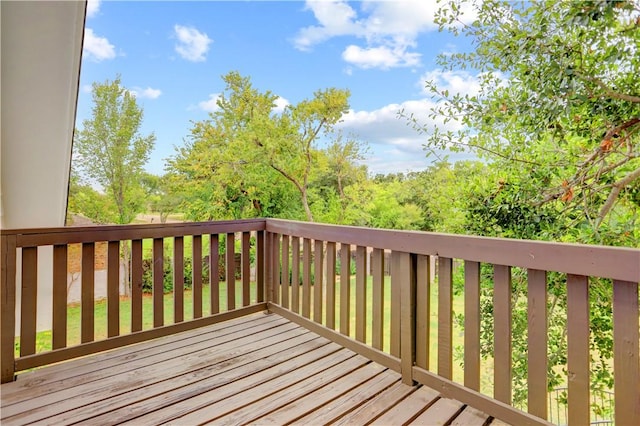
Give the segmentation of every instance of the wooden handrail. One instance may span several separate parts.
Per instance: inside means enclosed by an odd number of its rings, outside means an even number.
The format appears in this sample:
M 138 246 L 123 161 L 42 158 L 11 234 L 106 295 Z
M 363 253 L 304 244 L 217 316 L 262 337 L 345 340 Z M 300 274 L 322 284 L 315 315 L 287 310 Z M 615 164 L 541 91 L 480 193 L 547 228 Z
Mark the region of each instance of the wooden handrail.
M 615 421 L 619 424 L 640 424 L 638 285 L 640 281 L 640 250 L 636 249 L 361 228 L 269 219 L 254 219 L 241 221 L 39 229 L 3 230 L 0 238 L 1 272 L 1 334 L 0 367 L 3 382 L 12 380 L 16 371 L 87 354 L 268 308 L 398 371 L 406 384 L 418 381 L 506 421 L 545 425 L 547 414 L 547 274 L 551 272 L 566 276 L 569 312 L 568 327 L 569 425 L 589 420 L 588 307 L 589 277 L 612 279 L 613 292 Z M 66 296 L 68 244 L 81 244 L 83 270 L 92 272 L 94 255 L 98 242 L 107 242 L 108 338 L 98 341 L 93 334 L 93 273 L 83 276 L 82 344 L 67 348 Z M 511 407 L 511 380 L 512 268 L 523 268 L 527 271 L 528 349 L 528 414 Z M 494 398 L 479 393 L 481 381 L 480 354 L 480 270 L 488 264 L 493 270 L 493 284 L 495 353 Z M 38 353 L 35 347 L 39 252 L 40 246 L 52 246 L 53 317 L 52 352 Z M 162 289 L 163 258 L 170 253 L 178 282 L 182 282 L 185 236 L 193 236 L 192 250 L 195 255 L 193 280 L 194 319 L 184 318 L 184 288 L 174 284 L 174 325 L 164 325 Z M 464 266 L 464 383 L 453 383 L 453 282 L 461 261 Z M 132 295 L 131 334 L 122 335 L 118 319 L 119 248 L 124 240 L 130 247 Z M 155 270 L 154 329 L 142 330 L 142 300 L 143 240 L 153 240 Z M 218 246 L 223 240 L 227 247 L 235 247 L 236 237 L 240 237 L 241 275 L 237 307 L 234 285 L 228 286 L 227 300 L 219 300 L 218 262 L 226 268 L 225 282 L 235 282 L 235 248 L 219 259 Z M 202 235 L 210 236 L 208 246 L 211 295 L 208 301 L 202 298 Z M 20 354 L 17 359 L 14 350 L 16 315 L 16 283 L 23 293 L 17 312 L 21 313 Z M 249 280 L 252 236 L 255 241 L 255 281 Z M 433 339 L 430 321 L 437 301 L 437 343 Z M 163 238 L 175 238 L 172 254 L 164 247 Z M 249 303 L 251 285 L 255 285 L 256 303 Z M 208 306 L 209 316 L 203 316 L 202 305 Z M 433 288 L 437 285 L 437 300 L 432 300 Z M 437 363 L 430 365 L 431 355 L 437 357 Z M 437 274 L 431 267 L 437 257 Z M 384 273 L 390 270 L 392 276 L 386 281 Z
M 640 253 L 639 249 L 416 232 L 375 229 L 267 219 L 266 230 L 273 251 L 272 266 L 285 268 L 272 283 L 274 296 L 269 302 L 279 311 L 291 311 L 291 317 L 304 324 L 314 323 L 326 335 L 341 340 L 348 336 L 353 343 L 349 346 L 358 351 L 362 344 L 373 349 L 388 348 L 375 357 L 388 357 L 385 363 L 400 372 L 405 383 L 418 381 L 441 390 L 443 394 L 470 404 L 492 415 L 515 424 L 547 424 L 547 272 L 563 273 L 568 291 L 569 317 L 568 321 L 569 425 L 589 422 L 589 338 L 588 285 L 589 277 L 609 279 L 613 281 L 614 331 L 615 421 L 619 424 L 640 424 L 640 389 L 638 319 L 638 284 L 640 280 Z M 510 407 L 512 395 L 512 268 L 524 268 L 527 272 L 529 385 L 528 414 Z M 494 374 L 493 379 L 494 400 L 478 393 L 481 381 L 480 354 L 481 319 L 480 314 L 480 265 L 490 265 L 493 269 Z M 464 262 L 464 384 L 453 384 L 453 314 L 452 305 L 454 262 Z M 327 273 L 314 286 L 323 282 L 324 289 L 314 288 L 312 303 L 303 297 L 302 305 L 286 306 L 298 295 L 297 270 L 323 270 L 312 258 L 324 259 Z M 438 291 L 437 365 L 429 366 L 431 288 L 436 282 Z M 371 296 L 363 282 L 367 267 L 362 252 L 371 251 Z M 391 279 L 386 285 L 383 277 L 385 252 L 390 253 Z M 438 258 L 436 281 L 431 283 L 430 257 Z M 389 306 L 382 306 L 384 285 L 390 293 Z M 305 241 L 304 257 L 300 261 L 300 247 L 289 242 Z M 390 341 L 382 343 L 382 328 L 388 328 Z M 313 257 L 307 254 L 308 241 L 313 241 Z M 318 312 L 317 297 L 324 297 L 322 311 Z M 336 248 L 340 250 L 338 272 L 335 265 Z M 383 325 L 385 310 L 390 319 Z M 373 312 L 373 318 L 368 320 L 366 312 Z
M 143 225 L 123 225 L 2 230 L 0 237 L 2 254 L 1 299 L 2 308 L 0 329 L 2 344 L 0 351 L 0 369 L 3 383 L 14 379 L 16 371 L 89 354 L 129 343 L 136 342 L 222 320 L 245 313 L 266 308 L 264 297 L 264 230 L 267 224 L 263 218 L 251 220 Z M 52 246 L 51 286 L 52 292 L 52 335 L 51 350 L 44 352 L 36 348 L 38 291 L 44 283 L 37 282 L 44 276 L 39 270 L 47 266 L 39 261 L 39 253 L 48 246 Z M 81 268 L 81 304 L 80 344 L 68 348 L 67 335 L 67 297 L 69 245 L 80 244 Z M 97 243 L 106 242 L 106 270 L 107 322 L 104 338 L 95 336 L 95 270 Z M 142 306 L 143 258 L 143 240 L 151 240 L 153 247 L 152 261 L 153 279 L 153 328 L 144 330 Z M 120 255 L 121 245 L 130 258 L 131 308 L 131 334 L 123 335 L 120 329 Z M 211 295 L 207 305 L 209 314 L 203 323 L 202 272 L 202 235 L 210 237 L 209 258 Z M 172 258 L 173 280 L 173 324 L 165 325 L 164 304 L 164 258 Z M 184 236 L 192 237 L 192 301 L 184 301 Z M 219 297 L 218 262 L 219 234 L 226 235 L 226 253 L 225 257 L 227 298 L 221 301 Z M 240 304 L 236 304 L 235 233 L 240 234 Z M 251 238 L 253 234 L 256 242 L 255 280 L 251 281 Z M 17 358 L 14 349 L 17 318 L 20 322 L 20 352 Z M 184 318 L 184 302 L 193 305 L 193 318 Z M 165 247 L 164 238 L 172 238 L 174 248 L 171 254 Z M 250 301 L 251 288 L 255 284 L 255 302 Z M 16 291 L 21 290 L 20 305 L 16 306 Z M 220 303 L 226 313 L 220 313 Z M 16 318 L 16 308 L 20 315 Z
M 268 219 L 266 223 L 266 231 L 304 238 L 315 239 L 409 253 L 453 258 L 492 264 L 560 272 L 564 273 L 614 279 L 633 282 L 640 282 L 640 250 L 629 248 L 498 238 L 447 234 L 413 231 L 404 231 L 390 230 Z

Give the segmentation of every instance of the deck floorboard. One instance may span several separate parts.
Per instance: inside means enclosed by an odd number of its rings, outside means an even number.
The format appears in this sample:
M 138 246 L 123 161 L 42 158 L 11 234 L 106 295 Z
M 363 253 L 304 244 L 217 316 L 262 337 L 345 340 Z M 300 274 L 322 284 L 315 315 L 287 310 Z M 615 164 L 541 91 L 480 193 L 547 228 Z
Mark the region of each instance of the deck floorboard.
M 401 383 L 399 374 L 276 315 L 253 314 L 245 317 L 46 367 L 19 375 L 17 381 L 1 385 L 0 422 L 4 425 L 19 425 L 33 423 L 63 425 L 76 423 L 101 425 L 124 424 L 138 425 L 157 424 L 366 424 L 457 424 L 484 425 L 492 422 L 490 417 L 457 401 L 441 397 L 438 392 L 425 386 L 410 386 Z

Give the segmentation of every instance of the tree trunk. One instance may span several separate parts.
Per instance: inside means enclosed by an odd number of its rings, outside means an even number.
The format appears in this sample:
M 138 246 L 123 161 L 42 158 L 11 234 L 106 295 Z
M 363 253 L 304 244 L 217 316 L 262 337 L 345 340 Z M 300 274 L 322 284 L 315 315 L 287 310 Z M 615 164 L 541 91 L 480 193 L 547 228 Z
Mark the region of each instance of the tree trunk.
M 307 218 L 308 222 L 314 222 L 314 219 L 312 213 L 308 204 L 307 192 L 306 188 L 302 189 L 301 188 L 302 201 L 303 205 Z
M 130 266 L 131 254 L 129 245 L 129 241 L 124 241 L 122 245 L 123 272 L 124 272 L 123 282 L 124 284 L 123 286 L 126 298 L 131 296 L 131 288 L 132 288 L 130 276 Z

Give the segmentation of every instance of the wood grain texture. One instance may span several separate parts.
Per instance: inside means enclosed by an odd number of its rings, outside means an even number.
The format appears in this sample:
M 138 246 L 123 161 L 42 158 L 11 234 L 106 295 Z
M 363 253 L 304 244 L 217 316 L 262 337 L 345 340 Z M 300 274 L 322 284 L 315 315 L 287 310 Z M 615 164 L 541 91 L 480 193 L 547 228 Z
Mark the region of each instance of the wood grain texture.
M 16 239 L 15 235 L 8 235 L 0 234 L 0 309 L 0 363 L 1 383 L 6 383 L 14 380 L 15 366 L 15 334 L 16 320 L 15 316 L 16 308 L 16 277 L 17 273 L 16 254 Z
M 351 254 L 351 248 L 349 244 L 340 244 L 340 259 L 341 263 L 340 268 L 340 332 L 345 335 L 350 335 L 350 314 L 351 276 L 350 272 Z
M 219 258 L 219 236 L 216 234 L 211 234 L 210 237 L 209 275 L 210 287 L 210 311 L 212 315 L 220 312 L 220 302 L 219 287 L 220 283 Z
M 235 232 L 230 232 L 226 234 L 225 255 L 226 260 L 225 265 L 227 297 L 226 305 L 227 310 L 232 310 L 236 308 L 235 285 L 236 280 L 235 275 L 236 274 L 235 267 Z
M 256 276 L 257 298 L 257 302 L 264 302 L 265 286 L 265 266 L 264 231 L 256 231 Z
M 324 281 L 323 272 L 324 254 L 323 256 L 324 244 L 321 240 L 314 241 L 313 260 L 314 267 L 313 300 L 313 320 L 318 323 L 322 323 L 323 319 L 323 293 Z
M 615 416 L 616 424 L 625 425 L 635 425 L 640 424 L 640 360 L 639 343 L 640 338 L 638 323 L 639 314 L 638 295 L 638 282 L 613 281 L 614 357 L 614 370 Z
M 164 242 L 163 238 L 153 238 L 153 269 L 152 267 L 153 275 L 153 327 L 161 327 L 164 323 L 164 306 L 163 302 L 164 298 L 164 285 L 163 281 L 164 273 Z
M 511 267 L 502 265 L 494 265 L 494 366 L 494 396 L 497 400 L 510 404 L 511 402 L 512 376 L 512 357 L 511 352 L 512 346 L 511 325 L 512 313 L 511 290 Z
M 547 304 L 547 282 L 546 271 L 534 270 L 529 269 L 528 274 L 528 342 L 527 352 L 528 362 L 528 412 L 544 419 L 548 418 L 547 405 L 547 333 L 548 327 Z
M 52 348 L 57 349 L 66 347 L 67 343 L 67 254 L 68 250 L 66 245 L 57 245 L 53 247 L 53 289 L 52 300 L 53 304 L 52 317 Z M 109 322 L 109 332 L 112 332 L 111 319 Z M 107 306 L 111 306 L 112 303 L 110 299 Z M 111 308 L 108 315 L 112 315 Z
M 325 323 L 328 328 L 335 329 L 336 313 L 336 277 L 335 273 L 336 269 L 336 246 L 334 242 L 327 242 L 326 251 L 326 319 Z
M 292 241 L 292 267 L 291 304 L 293 312 L 300 312 L 300 245 L 300 239 L 296 237 Z
M 247 306 L 251 303 L 250 296 L 251 274 L 250 269 L 251 265 L 250 254 L 250 238 L 251 236 L 249 232 L 243 232 L 241 238 L 241 269 L 242 291 L 242 306 Z
M 568 359 L 567 363 L 568 371 L 568 406 L 571 407 L 568 413 L 568 424 L 588 424 L 590 420 L 589 363 L 589 306 L 588 277 L 576 275 L 567 275 L 567 327 Z
M 400 357 L 401 343 L 401 328 L 401 300 L 400 296 L 401 292 L 401 268 L 399 252 L 393 252 L 391 253 L 390 263 L 391 261 L 391 266 L 390 270 L 391 274 L 390 285 L 391 289 L 390 300 L 390 326 L 389 324 L 390 354 L 393 356 Z
M 484 263 L 509 265 L 519 267 L 603 277 L 640 283 L 640 250 L 629 248 L 599 246 L 496 238 L 408 231 L 385 230 L 360 227 L 333 225 L 274 219 L 268 219 L 266 226 L 270 232 L 288 232 L 290 235 L 327 241 L 420 254 L 462 259 Z
M 367 274 L 366 267 L 366 247 L 358 246 L 356 249 L 356 265 L 355 302 L 355 339 L 361 342 L 365 342 L 367 337 L 367 312 L 366 308 L 367 296 L 367 287 L 366 278 Z
M 453 314 L 452 310 L 453 296 L 453 281 L 452 268 L 453 263 L 451 258 L 439 257 L 438 260 L 438 358 L 438 375 L 451 380 L 453 371 L 453 342 L 452 338 L 453 328 Z
M 184 237 L 174 237 L 173 248 L 173 293 L 174 323 L 176 323 L 184 321 Z M 194 310 L 194 317 L 195 315 L 195 308 Z M 194 293 L 194 299 L 195 297 L 195 291 Z
M 302 294 L 302 315 L 307 318 L 310 318 L 311 314 L 311 267 L 312 269 L 311 260 L 311 239 L 303 239 L 303 259 L 302 263 L 303 267 Z
M 384 252 L 380 249 L 374 249 L 372 253 L 372 340 L 372 346 L 377 349 L 382 350 L 384 344 L 383 333 L 384 311 Z
M 281 261 L 282 263 L 281 254 L 281 246 L 282 234 L 272 234 L 272 251 L 273 255 L 272 260 L 272 273 L 273 277 L 272 294 L 272 301 L 275 303 L 281 303 L 280 293 L 281 283 Z
M 203 288 L 202 277 L 203 273 L 202 240 L 202 235 L 194 235 L 192 239 L 192 293 L 193 315 L 194 318 L 200 318 L 203 314 Z
M 401 310 L 400 314 L 401 328 L 401 368 L 402 382 L 409 385 L 413 384 L 412 370 L 416 357 L 416 349 L 415 345 L 416 339 L 415 319 L 416 299 L 416 275 L 417 257 L 408 253 L 394 253 L 398 258 L 398 263 L 400 268 L 399 273 Z
M 194 320 L 173 324 L 107 339 L 69 347 L 57 350 L 19 358 L 15 360 L 16 371 L 20 371 L 55 363 L 104 351 L 169 335 L 209 325 L 250 314 L 267 310 L 267 303 L 260 303 L 245 308 L 241 308 Z
M 290 281 L 290 267 L 289 263 L 290 259 L 290 237 L 286 235 L 282 235 L 281 252 L 281 277 L 280 281 L 281 283 L 280 292 L 281 298 L 280 305 L 285 308 L 289 308 L 289 295 L 292 284 Z
M 132 240 L 131 267 L 131 332 L 142 331 L 142 281 L 143 277 L 142 256 L 142 240 Z
M 429 365 L 430 345 L 430 303 L 431 281 L 430 260 L 429 256 L 417 255 L 416 276 L 416 365 L 423 368 L 428 369 Z
M 465 303 L 464 306 L 465 313 L 464 322 L 464 385 L 476 391 L 480 391 L 480 288 L 480 264 L 477 262 L 465 261 L 464 265 L 465 271 L 464 298 Z
M 212 234 L 223 234 L 231 232 L 257 231 L 266 229 L 266 221 L 262 219 L 237 220 L 206 222 L 189 222 L 154 224 L 114 225 L 79 227 L 38 228 L 5 230 L 1 231 L 6 235 L 15 235 L 17 247 L 31 247 L 41 245 L 49 245 L 78 243 L 102 241 L 116 241 L 140 239 L 163 238 L 178 236 Z

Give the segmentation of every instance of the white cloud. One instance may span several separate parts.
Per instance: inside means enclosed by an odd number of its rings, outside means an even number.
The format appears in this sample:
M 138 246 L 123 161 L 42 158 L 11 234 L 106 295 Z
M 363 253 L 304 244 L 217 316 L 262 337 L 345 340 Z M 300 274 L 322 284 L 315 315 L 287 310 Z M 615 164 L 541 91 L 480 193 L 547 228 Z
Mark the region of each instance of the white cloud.
M 115 48 L 108 40 L 107 38 L 96 36 L 91 28 L 86 28 L 85 30 L 83 50 L 88 58 L 98 62 L 107 59 L 112 59 L 116 57 Z
M 345 61 L 358 67 L 366 69 L 371 68 L 376 68 L 387 69 L 402 66 L 415 66 L 420 64 L 420 54 L 416 53 L 407 52 L 405 48 L 398 46 L 392 48 L 384 46 L 364 48 L 354 45 L 349 45 L 343 53 L 342 57 Z
M 178 43 L 175 47 L 176 52 L 183 58 L 189 61 L 196 62 L 201 62 L 206 60 L 206 56 L 205 56 L 209 49 L 209 45 L 213 42 L 206 33 L 201 32 L 192 27 L 183 26 L 175 24 L 174 29 L 175 35 L 178 39 Z
M 390 104 L 378 109 L 370 111 L 359 111 L 349 110 L 342 118 L 342 122 L 336 126 L 347 133 L 351 133 L 360 139 L 371 144 L 386 145 L 404 152 L 421 153 L 424 137 L 407 125 L 406 120 L 398 117 L 398 113 L 403 109 L 407 115 L 412 113 L 418 118 L 422 117 L 426 121 L 432 104 L 426 100 L 413 100 L 397 104 Z
M 477 76 L 475 76 L 465 71 L 455 70 L 457 71 L 430 70 L 421 76 L 419 83 L 423 89 L 423 93 L 430 95 L 426 90 L 424 83 L 427 81 L 434 81 L 441 90 L 446 90 L 453 94 L 458 93 L 462 95 L 475 95 L 479 93 L 480 89 L 480 82 Z
M 286 99 L 282 97 L 278 97 L 275 101 L 275 107 L 273 108 L 273 112 L 278 113 L 282 113 L 289 104 L 290 106 L 290 102 Z
M 87 84 L 86 84 L 81 87 L 81 91 L 84 93 L 91 93 L 92 91 L 92 86 Z
M 301 50 L 308 50 L 314 45 L 336 36 L 360 34 L 362 31 L 361 24 L 355 21 L 356 13 L 346 2 L 341 0 L 319 1 L 307 0 L 305 9 L 313 12 L 320 25 L 307 27 L 300 30 L 294 41 L 295 47 Z
M 364 39 L 364 44 L 360 46 L 351 44 L 341 55 L 346 62 L 362 68 L 385 68 L 420 65 L 420 54 L 409 50 L 416 47 L 416 39 L 420 33 L 438 29 L 433 20 L 438 5 L 434 1 L 414 0 L 402 0 L 390 1 L 366 0 L 361 3 L 359 13 L 343 0 L 307 0 L 306 9 L 312 11 L 319 25 L 302 28 L 294 39 L 294 46 L 301 50 L 309 50 L 315 45 L 334 37 L 343 36 L 350 36 Z
M 157 99 L 163 92 L 159 89 L 154 89 L 148 86 L 145 90 L 138 87 L 134 87 L 133 89 L 129 91 L 132 95 L 138 98 Z
M 87 1 L 86 10 L 86 14 L 87 18 L 91 18 L 96 16 L 98 13 L 100 8 L 101 0 L 89 0 Z
M 198 107 L 203 110 L 207 112 L 214 112 L 216 111 L 220 108 L 217 104 L 218 100 L 220 99 L 221 95 L 220 93 L 214 93 L 209 95 L 209 99 L 205 101 L 202 101 L 198 103 Z

